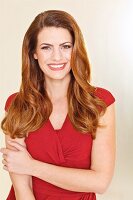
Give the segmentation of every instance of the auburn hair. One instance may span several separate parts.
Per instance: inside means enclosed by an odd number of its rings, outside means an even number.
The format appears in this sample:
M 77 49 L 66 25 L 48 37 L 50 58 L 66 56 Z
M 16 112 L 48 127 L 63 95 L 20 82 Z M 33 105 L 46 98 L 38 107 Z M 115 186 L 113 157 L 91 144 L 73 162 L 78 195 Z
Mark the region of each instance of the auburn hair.
M 73 39 L 73 48 L 71 58 L 71 69 L 70 73 L 71 75 L 71 79 L 69 84 L 67 93 L 68 105 L 68 115 L 74 127 L 82 133 L 89 133 L 93 135 L 91 136 L 95 139 L 97 127 L 100 126 L 99 121 L 100 116 L 104 114 L 106 109 L 105 103 L 100 99 L 94 95 L 96 88 L 90 84 L 90 65 L 85 47 L 83 36 L 80 29 L 75 20 L 71 15 L 64 11 L 58 10 L 48 10 L 37 15 L 25 34 L 22 47 L 22 81 L 19 92 L 15 96 L 10 105 L 7 113 L 1 124 L 4 133 L 9 135 L 13 138 L 19 137 L 18 138 L 26 137 L 28 133 L 36 130 L 40 128 L 48 119 L 51 113 L 53 108 L 52 103 L 47 93 L 45 86 L 45 79 L 44 74 L 41 70 L 37 61 L 33 56 L 35 52 L 37 44 L 37 38 L 40 31 L 45 27 L 59 27 L 67 29 L 70 33 Z

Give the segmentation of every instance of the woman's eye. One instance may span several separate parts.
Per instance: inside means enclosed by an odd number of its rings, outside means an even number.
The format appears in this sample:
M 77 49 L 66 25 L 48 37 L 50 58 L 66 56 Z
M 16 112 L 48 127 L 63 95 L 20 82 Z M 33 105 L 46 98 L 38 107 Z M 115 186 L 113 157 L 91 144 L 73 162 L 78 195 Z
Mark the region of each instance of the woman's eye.
M 44 46 L 40 49 L 46 50 L 50 50 L 50 47 L 48 46 Z
M 64 50 L 65 49 L 67 49 L 71 48 L 71 45 L 63 45 Z

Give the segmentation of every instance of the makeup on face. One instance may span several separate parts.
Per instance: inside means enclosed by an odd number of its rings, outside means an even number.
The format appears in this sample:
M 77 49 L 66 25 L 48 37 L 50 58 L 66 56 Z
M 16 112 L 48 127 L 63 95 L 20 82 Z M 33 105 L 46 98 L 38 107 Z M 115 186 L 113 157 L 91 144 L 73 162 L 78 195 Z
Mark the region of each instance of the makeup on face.
M 72 37 L 68 30 L 63 28 L 48 27 L 46 28 L 45 28 L 39 33 L 38 37 L 38 41 L 36 51 L 34 55 L 34 58 L 38 60 L 38 63 L 41 69 L 47 77 L 54 79 L 62 79 L 67 76 L 71 69 L 70 63 L 72 50 L 73 48 L 73 42 Z

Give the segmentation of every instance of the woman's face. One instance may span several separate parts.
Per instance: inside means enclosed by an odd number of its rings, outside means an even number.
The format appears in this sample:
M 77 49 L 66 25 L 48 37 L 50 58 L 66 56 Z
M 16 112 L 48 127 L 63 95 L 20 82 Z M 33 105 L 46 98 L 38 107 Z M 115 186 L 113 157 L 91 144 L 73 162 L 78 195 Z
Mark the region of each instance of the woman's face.
M 66 77 L 69 73 L 71 69 L 70 62 L 72 50 L 73 48 L 72 37 L 68 30 L 63 28 L 50 27 L 46 27 L 42 29 L 42 30 L 38 35 L 37 45 L 36 50 L 34 54 L 34 58 L 38 60 L 38 63 L 42 71 L 44 72 L 45 76 L 45 77 L 55 79 L 62 79 Z

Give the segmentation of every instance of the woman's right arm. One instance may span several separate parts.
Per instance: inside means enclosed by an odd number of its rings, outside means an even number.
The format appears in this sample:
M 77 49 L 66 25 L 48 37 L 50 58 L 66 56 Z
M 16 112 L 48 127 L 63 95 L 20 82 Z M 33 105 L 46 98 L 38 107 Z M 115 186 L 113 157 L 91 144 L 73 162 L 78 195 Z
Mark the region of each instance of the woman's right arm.
M 27 175 L 21 175 L 13 173 L 9 173 L 13 186 L 15 194 L 16 200 L 24 200 L 25 198 L 29 200 L 35 200 L 35 199 L 32 188 L 32 177 Z M 10 136 L 6 135 L 5 136 L 6 149 L 7 148 L 15 151 L 18 150 L 7 143 L 8 140 L 14 140 L 21 144 L 21 145 L 25 146 L 24 138 L 21 138 L 11 139 Z

